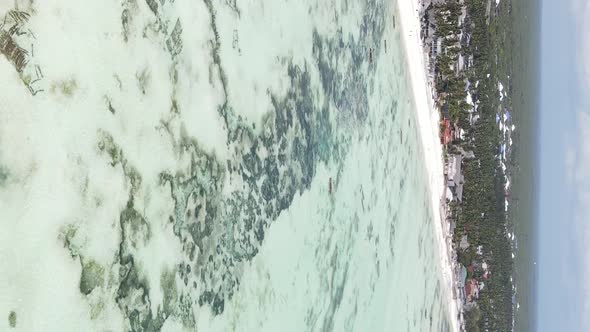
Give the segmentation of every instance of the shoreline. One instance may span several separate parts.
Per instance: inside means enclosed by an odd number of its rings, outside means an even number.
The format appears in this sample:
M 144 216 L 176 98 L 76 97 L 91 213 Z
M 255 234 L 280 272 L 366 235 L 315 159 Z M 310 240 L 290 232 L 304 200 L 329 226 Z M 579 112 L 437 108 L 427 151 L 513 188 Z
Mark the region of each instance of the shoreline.
M 434 108 L 434 102 L 431 88 L 427 76 L 425 56 L 419 35 L 420 27 L 420 8 L 421 0 L 398 0 L 397 5 L 399 12 L 400 28 L 411 82 L 411 86 L 417 112 L 417 121 L 425 159 L 425 163 L 428 175 L 431 194 L 431 204 L 433 211 L 435 233 L 438 240 L 438 251 L 440 255 L 439 259 L 443 281 L 444 293 L 448 301 L 449 317 L 452 331 L 460 331 L 460 302 L 459 297 L 453 295 L 457 290 L 456 283 L 454 279 L 455 269 L 452 258 L 452 248 L 450 234 L 444 228 L 443 212 L 446 208 L 446 203 L 444 199 L 444 166 L 442 158 L 442 146 L 439 140 L 439 128 L 440 116 Z

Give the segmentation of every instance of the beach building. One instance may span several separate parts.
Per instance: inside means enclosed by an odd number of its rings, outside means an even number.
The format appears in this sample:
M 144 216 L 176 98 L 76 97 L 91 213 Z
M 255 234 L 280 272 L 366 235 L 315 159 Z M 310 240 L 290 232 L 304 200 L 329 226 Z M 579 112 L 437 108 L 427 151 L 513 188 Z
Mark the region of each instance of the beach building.
M 457 201 L 462 202 L 462 194 L 464 181 L 464 177 L 461 170 L 462 164 L 462 157 L 459 153 L 459 155 L 451 155 L 448 159 L 446 167 L 447 181 L 447 186 L 448 192 L 452 193 L 453 199 Z
M 460 140 L 464 140 L 465 134 L 466 134 L 464 130 L 455 124 L 454 127 L 454 140 L 456 141 Z
M 468 238 L 467 240 L 467 235 L 463 235 L 460 241 L 459 247 L 463 250 L 465 250 L 469 247 Z M 471 264 L 470 267 L 472 266 Z M 469 271 L 472 272 L 474 271 Z
M 480 115 L 474 112 L 469 114 L 469 122 L 471 126 L 475 125 L 475 123 L 479 120 L 480 116 Z
M 473 151 L 472 150 L 466 151 L 461 146 L 457 146 L 457 149 L 460 153 L 464 159 L 471 159 L 475 158 L 475 155 Z
M 452 142 L 454 134 L 452 128 L 450 121 L 447 119 L 443 119 L 441 122 L 441 132 L 440 136 L 441 144 L 446 145 Z
M 464 265 L 460 265 L 460 268 L 457 274 L 457 284 L 459 292 L 461 298 L 461 302 L 465 302 L 465 286 L 467 278 L 467 270 Z
M 478 281 L 472 278 L 465 283 L 465 285 L 464 289 L 466 302 L 472 302 L 479 297 L 479 286 Z

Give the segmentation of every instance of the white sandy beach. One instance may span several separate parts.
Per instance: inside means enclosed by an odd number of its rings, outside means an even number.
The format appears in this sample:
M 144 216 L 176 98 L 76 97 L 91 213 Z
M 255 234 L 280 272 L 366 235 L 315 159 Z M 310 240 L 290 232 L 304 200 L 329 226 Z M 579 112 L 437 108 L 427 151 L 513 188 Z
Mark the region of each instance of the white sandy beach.
M 425 58 L 419 34 L 420 28 L 419 12 L 420 0 L 400 0 L 398 2 L 403 40 L 405 47 L 412 87 L 417 110 L 417 119 L 425 157 L 426 166 L 429 176 L 432 206 L 436 236 L 438 240 L 441 267 L 446 295 L 449 303 L 448 307 L 453 331 L 459 331 L 458 312 L 458 302 L 453 299 L 453 287 L 455 287 L 453 280 L 453 267 L 450 257 L 450 246 L 447 242 L 447 231 L 443 229 L 443 223 L 441 213 L 441 198 L 444 192 L 444 182 L 442 154 L 442 147 L 439 140 L 439 124 L 440 118 L 438 113 L 434 108 L 434 104 L 428 83 L 426 71 Z

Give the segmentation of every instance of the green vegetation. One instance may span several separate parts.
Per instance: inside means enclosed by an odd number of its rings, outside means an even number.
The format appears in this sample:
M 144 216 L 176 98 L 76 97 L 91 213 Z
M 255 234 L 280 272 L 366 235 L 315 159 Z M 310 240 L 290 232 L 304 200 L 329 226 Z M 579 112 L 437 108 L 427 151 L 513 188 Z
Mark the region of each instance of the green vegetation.
M 0 186 L 4 185 L 6 182 L 9 176 L 8 170 L 4 167 L 1 164 L 0 166 Z
M 518 124 L 518 129 L 512 136 L 514 141 L 512 170 L 513 176 L 511 198 L 508 220 L 513 225 L 518 244 L 515 251 L 514 276 L 515 285 L 518 289 L 515 295 L 515 300 L 519 305 L 519 310 L 515 312 L 515 331 L 535 331 L 536 285 L 536 250 L 535 235 L 537 227 L 535 217 L 536 194 L 537 163 L 536 156 L 538 147 L 536 145 L 538 122 L 539 98 L 537 98 L 540 80 L 539 76 L 540 10 L 541 5 L 539 0 L 513 0 L 506 24 L 497 24 L 509 37 L 506 49 L 510 50 L 513 88 L 512 89 L 513 121 Z
M 173 312 L 176 305 L 175 301 L 178 297 L 178 291 L 176 285 L 175 277 L 177 271 L 173 270 L 171 271 L 167 270 L 162 273 L 160 279 L 160 283 L 163 295 L 163 312 Z
M 497 88 L 498 80 L 506 82 L 510 74 L 511 60 L 506 53 L 509 43 L 509 32 L 504 28 L 508 15 L 505 7 L 500 7 L 496 15 L 492 4 L 492 13 L 488 16 L 486 9 L 487 3 L 479 0 L 465 0 L 463 4 L 456 0 L 450 0 L 434 6 L 436 29 L 435 37 L 442 41 L 441 51 L 435 59 L 436 88 L 439 96 L 438 103 L 444 113 L 447 109 L 449 119 L 467 132 L 465 139 L 449 149 L 454 150 L 459 146 L 465 150 L 474 152 L 475 158 L 463 160 L 463 174 L 465 179 L 462 204 L 452 204 L 450 210 L 456 226 L 454 236 L 455 247 L 459 248 L 460 240 L 466 235 L 470 246 L 457 252 L 458 261 L 465 266 L 474 266 L 473 270 L 467 274 L 469 278 L 485 284 L 474 303 L 466 306 L 465 315 L 465 326 L 467 331 L 511 331 L 513 319 L 513 286 L 511 280 L 513 272 L 513 262 L 510 242 L 507 236 L 507 222 L 504 206 L 504 177 L 497 158 L 501 137 L 496 124 L 496 112 L 504 107 L 510 107 L 510 96 L 501 102 Z M 466 103 L 467 93 L 471 94 L 473 102 L 477 104 L 477 113 L 469 113 L 472 107 Z M 485 262 L 491 273 L 487 279 L 483 277 L 485 272 L 481 265 Z M 464 59 L 465 66 L 463 70 L 458 70 L 460 56 Z M 466 13 L 464 21 L 459 24 L 463 8 Z M 470 121 L 471 115 L 478 115 L 477 121 Z
M 15 328 L 17 323 L 17 316 L 15 311 L 10 311 L 8 318 L 9 324 L 9 325 L 11 328 Z
M 435 20 L 437 28 L 435 36 L 441 39 L 441 51 L 436 58 L 436 88 L 439 93 L 438 103 L 442 106 L 448 107 L 449 116 L 452 121 L 462 123 L 462 119 L 466 119 L 465 115 L 470 106 L 466 101 L 467 93 L 465 88 L 467 79 L 465 71 L 458 71 L 459 56 L 464 55 L 459 38 L 462 27 L 457 23 L 461 14 L 461 4 L 456 0 L 451 0 L 446 3 L 435 5 Z
M 151 74 L 148 68 L 146 67 L 141 71 L 136 73 L 136 77 L 139 90 L 140 90 L 143 95 L 146 95 L 147 91 L 148 88 L 151 81 Z
M 63 242 L 65 248 L 67 248 L 69 252 L 71 257 L 74 258 L 78 257 L 81 249 L 79 245 L 77 245 L 79 239 L 75 238 L 78 233 L 78 229 L 76 225 L 71 224 L 67 224 L 61 228 L 58 238 Z
M 103 286 L 104 282 L 104 274 L 105 270 L 103 267 L 93 260 L 87 262 L 83 262 L 82 266 L 82 270 L 79 287 L 82 294 L 87 295 L 91 293 L 94 288 L 98 287 Z
M 60 93 L 64 96 L 69 97 L 73 96 L 74 92 L 76 91 L 78 87 L 77 82 L 76 80 L 72 78 L 72 79 L 61 81 L 56 82 L 51 85 L 50 92 L 54 94 L 59 93 Z

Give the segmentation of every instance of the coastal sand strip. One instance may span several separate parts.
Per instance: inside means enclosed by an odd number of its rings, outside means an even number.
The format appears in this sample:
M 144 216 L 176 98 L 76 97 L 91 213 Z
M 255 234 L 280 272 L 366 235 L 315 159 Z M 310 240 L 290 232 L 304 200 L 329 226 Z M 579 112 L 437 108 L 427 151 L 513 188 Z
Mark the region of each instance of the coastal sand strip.
M 413 92 L 417 110 L 417 119 L 425 157 L 426 167 L 428 172 L 431 195 L 431 200 L 436 236 L 438 243 L 440 261 L 444 285 L 444 294 L 447 298 L 452 331 L 459 331 L 459 323 L 457 319 L 458 310 L 457 303 L 453 298 L 453 267 L 450 258 L 450 250 L 446 240 L 441 213 L 441 198 L 444 192 L 442 149 L 439 139 L 439 114 L 434 108 L 426 73 L 425 57 L 420 39 L 420 22 L 419 18 L 420 0 L 397 0 L 402 36 L 406 54 Z

